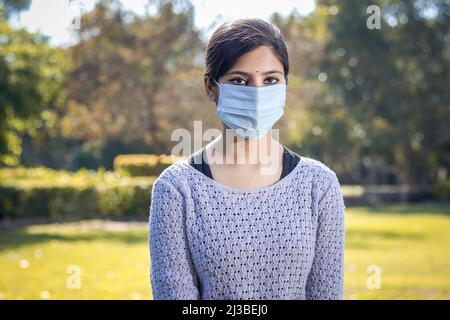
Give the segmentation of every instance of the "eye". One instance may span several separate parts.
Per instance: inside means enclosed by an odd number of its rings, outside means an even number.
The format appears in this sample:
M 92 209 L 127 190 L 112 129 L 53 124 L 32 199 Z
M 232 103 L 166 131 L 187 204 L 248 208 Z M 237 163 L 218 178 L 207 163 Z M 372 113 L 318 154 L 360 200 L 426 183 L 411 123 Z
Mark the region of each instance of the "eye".
M 228 80 L 232 83 L 236 85 L 244 85 L 246 84 L 246 80 L 242 78 L 234 78 L 230 80 Z
M 277 78 L 273 77 L 268 77 L 270 78 L 265 79 L 270 81 L 265 81 L 265 83 L 272 84 L 274 84 L 278 82 L 279 80 Z

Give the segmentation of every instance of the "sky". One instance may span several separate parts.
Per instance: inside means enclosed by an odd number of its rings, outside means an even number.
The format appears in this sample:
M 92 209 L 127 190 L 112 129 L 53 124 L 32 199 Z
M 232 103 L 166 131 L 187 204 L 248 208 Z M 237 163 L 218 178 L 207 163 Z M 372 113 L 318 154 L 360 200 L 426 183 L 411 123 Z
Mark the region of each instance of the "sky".
M 199 29 L 204 31 L 208 37 L 220 23 L 226 20 L 241 18 L 252 18 L 256 17 L 267 19 L 272 13 L 277 12 L 283 15 L 287 15 L 295 8 L 300 14 L 306 15 L 315 9 L 315 0 L 282 0 L 272 1 L 250 0 L 191 0 L 195 9 L 195 24 Z M 71 32 L 71 28 L 76 28 L 77 24 L 76 16 L 81 12 L 91 10 L 97 1 L 95 0 L 32 0 L 30 9 L 21 13 L 19 17 L 15 18 L 12 22 L 16 26 L 26 27 L 30 31 L 38 31 L 50 37 L 50 42 L 55 45 L 62 46 L 70 45 L 76 40 Z M 148 0 L 121 0 L 124 8 L 131 10 L 139 14 L 145 12 L 145 6 Z

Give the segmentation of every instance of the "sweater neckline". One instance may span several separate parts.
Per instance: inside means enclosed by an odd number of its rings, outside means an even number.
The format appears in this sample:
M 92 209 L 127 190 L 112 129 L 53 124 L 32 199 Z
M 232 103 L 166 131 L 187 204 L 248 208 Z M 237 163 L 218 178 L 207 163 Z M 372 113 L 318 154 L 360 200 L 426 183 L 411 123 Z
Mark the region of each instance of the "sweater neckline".
M 300 157 L 300 159 L 294 168 L 285 176 L 274 183 L 268 186 L 263 187 L 254 189 L 246 189 L 230 187 L 218 182 L 203 174 L 196 169 L 191 166 L 186 158 L 181 160 L 189 169 L 187 169 L 193 171 L 195 175 L 207 182 L 211 184 L 220 189 L 228 191 L 235 193 L 248 194 L 254 194 L 261 193 L 269 191 L 289 182 L 294 176 L 298 170 L 302 167 L 303 157 Z

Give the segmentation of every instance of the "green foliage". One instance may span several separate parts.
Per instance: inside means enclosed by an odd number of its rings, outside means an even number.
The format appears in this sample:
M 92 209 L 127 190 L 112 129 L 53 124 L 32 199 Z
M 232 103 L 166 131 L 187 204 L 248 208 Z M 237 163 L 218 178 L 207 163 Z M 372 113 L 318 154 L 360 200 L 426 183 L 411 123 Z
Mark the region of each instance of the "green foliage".
M 58 217 L 68 215 L 90 217 L 100 215 L 115 215 L 120 216 L 127 215 L 136 216 L 148 214 L 153 177 L 141 178 L 133 178 L 123 177 L 116 173 L 102 170 L 95 172 L 82 169 L 75 173 L 54 170 L 43 168 L 37 168 L 31 169 L 20 168 L 16 169 L 0 169 L 0 212 L 2 216 L 12 218 L 41 216 Z
M 7 19 L 12 15 L 21 11 L 26 10 L 28 9 L 31 3 L 31 0 L 0 0 L 0 14 L 2 14 Z
M 22 135 L 26 134 L 35 138 L 42 129 L 51 130 L 55 125 L 58 110 L 64 98 L 64 91 L 62 87 L 64 83 L 63 69 L 66 67 L 63 50 L 51 47 L 46 38 L 37 33 L 30 33 L 23 29 L 12 29 L 4 19 L 0 16 L 0 142 L 0 165 L 18 165 L 22 149 Z
M 203 58 L 205 44 L 193 21 L 194 8 L 189 0 L 171 1 L 158 0 L 149 2 L 151 10 L 141 15 L 126 11 L 117 0 L 102 0 L 81 17 L 81 29 L 73 32 L 79 42 L 68 48 L 52 48 L 41 35 L 12 28 L 4 18 L 0 18 L 0 165 L 15 166 L 19 164 L 69 169 L 105 167 L 111 169 L 115 155 L 133 153 L 171 153 L 170 134 L 177 128 L 191 129 L 193 120 L 203 120 L 203 128 L 221 128 L 214 104 L 206 98 L 203 86 Z M 305 17 L 293 12 L 285 17 L 274 13 L 271 18 L 280 28 L 289 50 L 290 68 L 287 102 L 284 115 L 277 124 L 281 131 L 280 141 L 299 153 L 316 158 L 333 168 L 346 183 L 369 184 L 398 182 L 413 185 L 430 185 L 437 178 L 437 173 L 450 166 L 448 123 L 449 94 L 447 89 L 449 69 L 448 1 L 364 0 L 319 0 L 315 11 Z M 380 5 L 383 14 L 381 30 L 370 30 L 366 27 L 367 5 Z M 3 1 L 16 12 L 27 5 L 27 1 Z
M 180 157 L 174 157 L 174 159 L 169 155 L 146 155 L 132 154 L 130 155 L 120 155 L 115 158 L 114 163 L 114 170 L 123 174 L 130 176 L 157 176 L 165 169 L 169 166 L 175 161 L 182 158 Z
M 435 182 L 434 187 L 434 192 L 435 196 L 437 199 L 446 200 L 450 200 L 450 179 L 448 179 L 444 180 Z
M 394 167 L 401 183 L 422 185 L 427 185 L 435 178 L 438 167 L 448 167 L 449 163 L 441 161 L 446 158 L 438 154 L 449 153 L 443 149 L 449 143 L 448 126 L 448 107 L 450 100 L 448 85 L 448 75 L 450 71 L 448 39 L 448 13 L 450 6 L 449 1 L 412 1 L 408 0 L 372 1 L 351 0 L 347 1 L 324 0 L 318 2 L 318 9 L 327 12 L 328 39 L 321 71 L 326 74 L 330 92 L 338 103 L 336 106 L 344 111 L 346 116 L 356 124 L 355 134 L 361 138 L 362 146 L 359 151 L 363 158 L 376 158 L 382 160 L 388 166 Z M 365 9 L 370 5 L 378 5 L 381 9 L 381 29 L 370 29 L 365 26 L 369 15 Z M 433 10 L 433 16 L 426 13 Z
M 157 102 L 159 95 L 170 96 L 164 86 L 174 73 L 192 68 L 194 56 L 198 55 L 202 44 L 193 24 L 193 7 L 188 1 L 178 1 L 184 6 L 176 7 L 172 1 L 157 1 L 157 14 L 139 16 L 123 9 L 118 1 L 104 0 L 98 2 L 94 9 L 81 17 L 81 27 L 77 34 L 80 41 L 68 50 L 75 63 L 67 78 L 70 83 L 68 109 L 62 121 L 64 135 L 83 140 L 120 140 L 125 143 L 142 138 L 157 152 L 167 151 L 167 136 L 163 137 L 157 136 L 164 122 L 158 117 Z M 166 100 L 163 108 L 176 108 Z

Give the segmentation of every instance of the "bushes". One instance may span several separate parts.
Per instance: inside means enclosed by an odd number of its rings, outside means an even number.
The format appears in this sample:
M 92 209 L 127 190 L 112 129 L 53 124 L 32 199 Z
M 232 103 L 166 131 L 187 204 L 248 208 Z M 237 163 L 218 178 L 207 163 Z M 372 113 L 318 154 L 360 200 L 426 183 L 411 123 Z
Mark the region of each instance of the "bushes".
M 134 177 L 139 176 L 158 176 L 163 170 L 169 166 L 175 161 L 183 158 L 180 157 L 173 157 L 169 155 L 154 155 L 136 154 L 134 155 L 121 155 L 117 156 L 114 160 L 114 170 L 118 172 L 123 175 L 126 175 Z
M 434 194 L 437 199 L 444 200 L 450 200 L 450 179 L 446 179 L 446 180 L 439 181 L 434 184 Z
M 47 216 L 56 217 L 68 215 L 86 217 L 92 217 L 104 215 L 131 216 L 148 215 L 151 193 L 151 188 L 154 180 L 161 172 L 179 158 L 163 155 L 120 155 L 115 158 L 114 163 L 115 172 L 106 172 L 102 168 L 97 171 L 82 169 L 76 172 L 72 172 L 61 170 L 54 170 L 42 167 L 32 168 L 6 168 L 0 169 L 0 218 L 37 217 Z
M 0 169 L 0 218 L 11 217 L 11 218 L 44 216 L 55 217 L 69 215 L 87 217 L 103 215 L 115 215 L 119 216 L 126 215 L 147 215 L 149 209 L 151 189 L 155 177 L 146 177 L 136 178 L 124 177 L 117 173 L 100 170 L 96 172 L 83 169 L 75 173 L 64 171 L 57 171 L 45 168 L 19 168 L 15 169 Z

